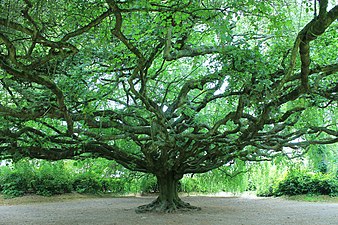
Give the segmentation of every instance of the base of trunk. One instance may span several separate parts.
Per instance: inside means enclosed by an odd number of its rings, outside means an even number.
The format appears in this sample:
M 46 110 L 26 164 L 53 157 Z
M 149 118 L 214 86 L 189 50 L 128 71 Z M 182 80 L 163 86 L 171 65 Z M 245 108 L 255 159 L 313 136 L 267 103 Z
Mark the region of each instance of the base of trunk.
M 188 203 L 185 202 L 180 199 L 179 198 L 172 201 L 164 200 L 160 200 L 160 198 L 157 198 L 157 199 L 150 203 L 150 204 L 139 206 L 136 210 L 137 213 L 155 212 L 170 213 L 177 211 L 193 211 L 191 210 L 197 211 L 202 209 L 199 207 L 192 206 Z

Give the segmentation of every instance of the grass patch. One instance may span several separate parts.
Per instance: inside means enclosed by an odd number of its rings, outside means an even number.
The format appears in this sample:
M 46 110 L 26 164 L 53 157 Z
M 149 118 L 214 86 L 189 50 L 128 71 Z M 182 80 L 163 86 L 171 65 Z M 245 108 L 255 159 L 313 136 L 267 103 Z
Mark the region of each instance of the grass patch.
M 297 195 L 293 196 L 284 196 L 283 198 L 287 199 L 288 200 L 298 201 L 315 202 L 335 203 L 338 203 L 338 197 L 331 197 L 327 195 Z
M 31 195 L 27 195 L 20 197 L 11 198 L 7 198 L 3 195 L 0 195 L 0 205 L 11 205 L 30 204 L 39 203 L 58 202 L 69 201 L 81 199 L 88 199 L 93 198 L 108 197 L 108 195 L 85 194 L 81 194 L 77 193 L 73 192 L 75 193 L 70 193 L 58 195 L 48 196 L 42 196 L 33 194 Z

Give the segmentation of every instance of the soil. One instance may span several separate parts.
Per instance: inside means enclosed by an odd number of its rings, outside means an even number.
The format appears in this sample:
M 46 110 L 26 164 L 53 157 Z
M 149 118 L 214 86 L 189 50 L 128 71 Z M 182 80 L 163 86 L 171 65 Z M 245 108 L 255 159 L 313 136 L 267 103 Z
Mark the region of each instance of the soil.
M 87 225 L 91 224 L 110 225 L 173 225 L 179 224 L 186 225 L 289 225 L 306 225 L 310 224 L 315 225 L 338 225 L 338 203 L 319 203 L 292 201 L 279 198 L 256 198 L 249 196 L 240 197 L 198 196 L 185 196 L 181 199 L 188 202 L 193 205 L 201 207 L 202 211 L 177 212 L 169 214 L 149 213 L 141 214 L 137 214 L 135 210 L 137 206 L 149 203 L 156 198 L 152 196 L 124 197 L 99 197 L 75 195 L 68 195 L 51 198 L 46 198 L 34 196 L 27 196 L 18 200 L 0 200 L 0 224 L 3 225 L 72 225 Z

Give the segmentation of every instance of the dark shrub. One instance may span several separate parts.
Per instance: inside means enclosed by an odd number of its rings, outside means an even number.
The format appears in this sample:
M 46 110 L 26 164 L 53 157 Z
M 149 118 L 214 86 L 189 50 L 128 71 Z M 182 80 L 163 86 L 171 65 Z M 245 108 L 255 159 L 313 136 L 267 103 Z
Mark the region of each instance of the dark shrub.
M 89 193 L 93 194 L 97 193 L 102 192 L 102 185 L 98 178 L 93 175 L 87 174 L 80 174 L 82 175 L 77 175 L 74 179 L 73 184 L 73 188 L 76 192 L 81 193 Z
M 328 174 L 316 173 L 314 174 L 301 171 L 293 171 L 287 175 L 285 179 L 279 182 L 275 191 L 274 192 L 275 195 L 294 195 L 305 194 L 326 195 L 337 195 L 338 191 L 338 183 L 337 178 Z
M 120 193 L 121 194 L 126 192 L 125 187 L 125 183 L 122 179 L 116 178 L 105 178 L 101 180 L 102 190 L 104 192 Z
M 32 186 L 35 193 L 39 195 L 47 196 L 51 196 L 56 194 L 60 194 L 69 193 L 72 191 L 72 184 L 70 180 L 65 176 L 55 174 L 51 174 L 41 173 L 42 174 L 38 174 L 32 182 Z
M 142 193 L 152 193 L 159 192 L 158 185 L 156 177 L 152 175 L 147 174 L 143 177 L 142 178 L 140 184 L 140 188 Z
M 13 173 L 5 174 L 2 180 L 2 193 L 7 197 L 16 197 L 24 195 L 30 188 L 29 182 L 27 181 L 27 177 L 24 176 L 26 175 L 19 172 L 11 172 Z

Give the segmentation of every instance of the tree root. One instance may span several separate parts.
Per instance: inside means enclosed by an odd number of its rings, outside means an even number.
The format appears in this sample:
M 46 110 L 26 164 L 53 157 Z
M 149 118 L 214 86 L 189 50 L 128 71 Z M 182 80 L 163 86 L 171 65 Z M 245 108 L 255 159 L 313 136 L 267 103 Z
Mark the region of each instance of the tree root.
M 157 199 L 150 203 L 150 204 L 139 206 L 136 210 L 137 213 L 158 212 L 156 213 L 173 213 L 179 211 L 197 211 L 202 209 L 200 207 L 192 206 L 188 203 L 185 202 L 180 199 L 176 199 L 172 201 L 164 200 L 160 200 L 158 197 Z

